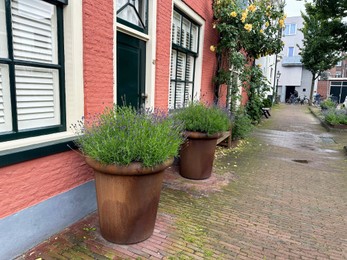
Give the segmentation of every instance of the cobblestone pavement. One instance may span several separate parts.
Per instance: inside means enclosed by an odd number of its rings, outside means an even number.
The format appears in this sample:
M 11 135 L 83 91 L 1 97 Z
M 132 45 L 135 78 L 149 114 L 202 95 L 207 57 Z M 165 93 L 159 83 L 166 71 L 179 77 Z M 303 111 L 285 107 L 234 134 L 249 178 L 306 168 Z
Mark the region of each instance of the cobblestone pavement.
M 346 133 L 328 133 L 304 106 L 281 105 L 271 111 L 272 115 L 270 119 L 264 119 L 262 125 L 256 128 L 252 136 L 235 149 L 218 148 L 213 177 L 203 181 L 192 181 L 181 178 L 173 168 L 166 173 L 154 235 L 146 241 L 134 245 L 120 246 L 105 241 L 99 234 L 96 212 L 92 214 L 24 254 L 19 259 L 203 259 L 347 259 L 347 157 L 343 152 L 341 140 L 346 141 Z

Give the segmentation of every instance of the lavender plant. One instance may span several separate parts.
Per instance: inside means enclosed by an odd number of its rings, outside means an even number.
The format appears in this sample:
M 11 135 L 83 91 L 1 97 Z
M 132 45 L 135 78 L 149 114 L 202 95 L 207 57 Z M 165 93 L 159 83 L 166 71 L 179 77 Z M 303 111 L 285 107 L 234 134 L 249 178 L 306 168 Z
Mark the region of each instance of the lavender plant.
M 226 131 L 230 130 L 230 118 L 227 112 L 216 106 L 207 106 L 202 103 L 194 102 L 189 105 L 189 106 L 173 111 L 173 119 L 177 122 L 182 122 L 186 131 L 191 131 L 202 132 L 207 134 L 212 135 L 219 132 Z
M 178 150 L 182 142 L 184 141 L 181 134 L 182 130 L 182 125 L 178 124 L 172 119 L 167 117 L 159 111 L 152 111 L 136 112 L 133 108 L 127 107 L 119 107 L 115 106 L 112 108 L 106 108 L 102 114 L 96 116 L 89 122 L 82 121 L 72 126 L 73 131 L 77 134 L 78 138 L 75 142 L 79 149 L 84 155 L 92 158 L 103 164 L 128 165 L 133 162 L 141 162 L 144 167 L 151 167 L 164 162 L 168 159 L 178 155 Z

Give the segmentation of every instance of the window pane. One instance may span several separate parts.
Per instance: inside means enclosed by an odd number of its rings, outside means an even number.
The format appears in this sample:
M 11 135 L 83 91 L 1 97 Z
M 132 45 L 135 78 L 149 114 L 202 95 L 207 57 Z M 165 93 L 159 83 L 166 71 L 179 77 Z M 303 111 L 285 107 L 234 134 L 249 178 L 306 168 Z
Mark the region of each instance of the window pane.
M 295 34 L 296 26 L 296 24 L 291 24 L 290 27 L 290 34 L 293 35 Z
M 10 100 L 9 78 L 9 73 L 8 66 L 3 64 L 0 64 L 0 133 L 2 132 L 11 131 L 12 129 L 11 105 Z
M 193 81 L 194 65 L 194 57 L 190 56 L 187 57 L 186 70 L 186 80 L 191 82 Z
M 186 55 L 184 53 L 178 52 L 177 64 L 176 66 L 177 74 L 176 72 L 177 80 L 185 80 L 186 64 Z
M 187 85 L 186 83 L 185 90 L 185 104 L 183 105 L 188 105 L 193 98 L 192 93 L 193 95 L 192 91 L 193 93 L 193 85 L 192 83 L 188 83 Z
M 190 35 L 191 22 L 189 21 L 185 18 L 183 18 L 182 31 L 182 33 L 181 46 L 189 50 L 191 49 L 191 33 Z
M 19 130 L 60 124 L 60 110 L 58 70 L 30 67 L 16 66 L 15 72 L 16 76 L 15 78 L 16 84 L 17 105 L 18 125 Z
M 57 30 L 56 7 L 43 1 L 35 0 L 14 0 L 12 3 L 12 16 L 13 38 L 14 58 L 16 59 L 57 64 Z
M 117 17 L 118 17 L 126 21 L 142 28 L 146 28 L 146 17 L 147 1 L 145 0 L 134 0 L 130 1 L 126 0 L 117 0 Z
M 197 52 L 198 50 L 198 26 L 197 26 L 193 24 L 192 24 L 191 41 L 191 49 L 193 52 Z
M 172 42 L 179 45 L 181 41 L 181 15 L 175 11 L 174 12 L 173 18 L 172 31 Z
M 290 25 L 286 25 L 285 28 L 284 35 L 289 35 L 289 29 Z
M 293 57 L 294 55 L 294 47 L 289 47 L 288 50 L 288 57 Z
M 176 64 L 177 56 L 177 52 L 176 50 L 172 50 L 171 57 L 170 75 L 170 79 L 176 79 Z
M 175 95 L 176 99 L 175 108 L 182 108 L 184 104 L 184 88 L 185 84 L 181 82 L 177 82 L 176 84 L 176 88 Z
M 6 24 L 5 5 L 5 1 L 1 0 L 0 3 L 0 57 L 3 58 L 8 58 L 7 39 Z
M 169 97 L 169 109 L 173 109 L 175 108 L 174 105 L 175 89 L 176 85 L 177 84 L 173 81 L 170 82 Z

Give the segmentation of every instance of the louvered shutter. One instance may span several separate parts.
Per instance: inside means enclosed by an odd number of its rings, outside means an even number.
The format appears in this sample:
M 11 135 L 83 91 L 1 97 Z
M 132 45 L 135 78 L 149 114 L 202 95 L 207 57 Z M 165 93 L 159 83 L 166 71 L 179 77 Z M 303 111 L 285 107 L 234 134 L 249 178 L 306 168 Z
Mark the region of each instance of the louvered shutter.
M 11 110 L 10 97 L 9 88 L 8 69 L 7 65 L 1 65 L 0 63 L 0 133 L 3 132 L 11 131 L 12 129 Z
M 37 0 L 14 0 L 12 3 L 12 18 L 14 58 L 18 60 L 24 60 L 42 63 L 57 64 L 57 44 L 56 7 L 50 4 Z M 15 79 L 17 102 L 17 117 L 19 130 L 50 126 L 60 124 L 60 118 L 59 83 L 58 70 L 54 69 L 23 66 L 15 66 Z
M 18 126 L 19 130 L 55 125 L 60 124 L 59 93 L 59 88 L 58 71 L 51 69 L 18 66 L 17 66 L 16 67 L 15 73 L 17 104 L 17 108 Z
M 171 58 L 170 78 L 169 101 L 169 109 L 178 108 L 183 107 L 193 100 L 193 94 L 195 57 L 194 52 L 198 53 L 198 41 L 199 27 L 176 11 L 173 14 L 172 31 L 172 35 L 171 35 L 173 47 Z M 178 49 L 176 45 L 180 47 Z
M 8 58 L 7 41 L 6 22 L 5 5 L 5 1 L 1 0 L 3 1 L 0 1 L 0 58 Z
M 12 18 L 13 40 L 14 59 L 48 63 L 52 63 L 57 64 L 57 41 L 56 37 L 57 33 L 55 6 L 38 0 L 14 0 L 12 3 Z

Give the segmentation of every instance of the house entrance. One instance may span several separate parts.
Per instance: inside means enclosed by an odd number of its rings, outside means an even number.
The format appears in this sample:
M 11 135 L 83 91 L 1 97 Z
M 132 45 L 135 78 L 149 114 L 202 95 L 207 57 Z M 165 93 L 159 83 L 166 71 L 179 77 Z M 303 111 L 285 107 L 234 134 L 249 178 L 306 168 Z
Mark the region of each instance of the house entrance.
M 117 104 L 122 106 L 129 105 L 137 109 L 140 109 L 144 103 L 146 95 L 145 94 L 145 70 L 146 48 L 146 44 L 144 41 L 128 35 L 121 32 L 117 32 Z
M 291 94 L 294 94 L 295 86 L 286 86 L 286 94 L 285 99 L 286 103 L 287 101 L 290 97 Z

